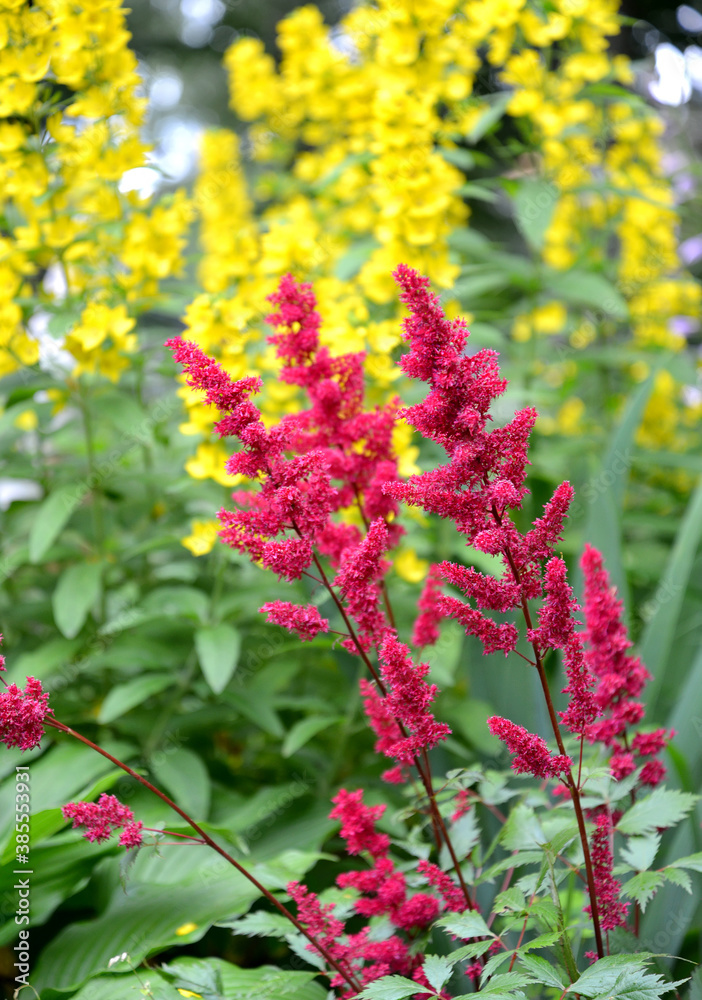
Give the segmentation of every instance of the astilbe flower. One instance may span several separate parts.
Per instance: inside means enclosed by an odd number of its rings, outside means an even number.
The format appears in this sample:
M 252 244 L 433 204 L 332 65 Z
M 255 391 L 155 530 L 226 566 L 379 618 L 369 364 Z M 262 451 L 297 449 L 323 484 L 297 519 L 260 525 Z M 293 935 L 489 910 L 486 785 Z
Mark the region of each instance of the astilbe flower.
M 610 843 L 612 835 L 612 818 L 606 810 L 598 814 L 595 821 L 595 830 L 591 839 L 591 853 L 595 883 L 597 904 L 602 928 L 605 932 L 619 926 L 625 926 L 628 904 L 620 902 L 621 883 L 613 877 L 613 855 Z M 589 903 L 585 908 L 585 912 L 592 913 Z
M 441 577 L 461 590 L 476 606 L 447 594 L 437 598 L 439 614 L 457 619 L 468 633 L 479 637 L 485 653 L 503 651 L 506 655 L 516 647 L 518 632 L 513 623 L 498 623 L 482 612 L 486 609 L 507 612 L 542 594 L 542 561 L 554 553 L 574 491 L 568 482 L 560 485 L 531 530 L 522 536 L 510 518 L 510 511 L 519 508 L 528 492 L 525 486 L 528 442 L 537 414 L 531 407 L 518 411 L 506 426 L 488 429 L 491 405 L 504 391 L 507 382 L 500 377 L 496 351 L 483 350 L 471 355 L 465 351 L 469 335 L 463 320 L 447 320 L 437 297 L 430 292 L 428 280 L 409 267 L 400 264 L 395 273 L 403 301 L 412 314 L 404 322 L 404 333 L 411 349 L 399 362 L 406 375 L 429 383 L 429 393 L 423 401 L 399 412 L 419 433 L 443 446 L 449 459 L 446 465 L 411 477 L 406 483 L 392 482 L 383 487 L 388 495 L 454 522 L 468 544 L 487 554 L 501 555 L 505 569 L 500 581 L 453 563 L 441 563 Z
M 612 750 L 610 769 L 616 778 L 621 779 L 643 764 L 639 780 L 641 785 L 656 786 L 664 777 L 667 769 L 659 759 L 643 760 L 648 757 L 655 758 L 667 745 L 674 734 L 664 729 L 658 729 L 649 734 L 636 734 L 629 740 L 628 728 L 641 722 L 645 709 L 639 698 L 650 675 L 638 657 L 631 656 L 628 651 L 632 646 L 621 618 L 622 602 L 616 597 L 616 589 L 610 586 L 608 574 L 604 568 L 601 554 L 592 546 L 586 545 L 581 561 L 584 577 L 586 629 L 585 634 L 585 658 L 589 669 L 598 681 L 593 695 L 602 717 L 588 726 L 586 734 L 591 743 L 600 742 Z
M 595 677 L 587 668 L 583 651 L 581 634 L 575 632 L 575 624 L 582 624 L 573 617 L 581 611 L 566 580 L 566 565 L 561 557 L 553 557 L 547 562 L 544 583 L 546 598 L 539 612 L 539 627 L 527 631 L 528 638 L 542 651 L 549 648 L 564 650 L 564 662 L 568 683 L 562 692 L 570 695 L 568 710 L 559 713 L 561 720 L 574 735 L 581 739 L 589 726 L 601 712 L 592 691 L 595 684 Z
M 364 678 L 361 678 L 359 684 L 366 716 L 370 726 L 376 736 L 376 741 L 374 747 L 376 753 L 392 756 L 390 751 L 402 737 L 402 732 L 385 698 L 381 697 L 376 687 Z M 406 781 L 406 769 L 400 764 L 382 773 L 383 780 L 392 784 L 400 784 Z
M 295 632 L 302 641 L 310 641 L 321 632 L 326 632 L 330 629 L 328 619 L 323 619 L 314 605 L 303 607 L 287 602 L 277 600 L 263 604 L 259 611 L 268 615 L 268 621 Z
M 84 837 L 91 842 L 102 842 L 108 840 L 117 829 L 123 828 L 118 842 L 129 849 L 141 845 L 143 824 L 135 821 L 133 811 L 122 803 L 114 796 L 103 793 L 97 802 L 84 802 L 70 803 L 62 807 L 62 813 L 65 819 L 73 821 L 72 828 L 85 827 Z
M 183 365 L 189 385 L 203 392 L 207 402 L 218 407 L 222 416 L 214 428 L 221 437 L 237 437 L 243 448 L 228 459 L 226 470 L 258 482 L 258 491 L 238 490 L 232 496 L 237 508 L 219 512 L 221 540 L 288 581 L 300 579 L 319 555 L 328 557 L 348 598 L 349 614 L 357 622 L 363 649 L 370 647 L 373 635 L 383 633 L 388 624 L 378 601 L 382 578 L 389 565 L 380 551 L 393 546 L 404 531 L 394 520 L 398 503 L 380 489 L 383 483 L 397 478 L 397 464 L 391 444 L 398 401 L 367 411 L 363 409 L 363 352 L 334 358 L 319 341 L 320 319 L 311 287 L 286 274 L 269 300 L 278 308 L 267 318 L 275 331 L 268 338 L 283 363 L 280 379 L 303 389 L 312 405 L 283 417 L 277 425 L 267 428 L 251 398 L 262 387 L 259 378 L 232 380 L 220 366 L 197 347 L 178 338 L 169 341 L 175 360 Z M 351 505 L 357 505 L 365 522 L 372 522 L 365 540 L 356 527 L 333 518 Z M 305 636 L 310 636 L 311 618 L 303 606 L 299 617 Z M 284 615 L 283 627 L 293 627 L 291 605 Z M 356 642 L 346 640 L 346 648 L 358 654 Z
M 452 732 L 445 723 L 438 723 L 429 708 L 435 697 L 437 689 L 436 685 L 427 683 L 425 678 L 429 671 L 429 665 L 424 663 L 417 664 L 413 662 L 409 648 L 388 631 L 379 652 L 382 679 L 387 689 L 385 700 L 388 711 L 409 732 L 385 751 L 387 755 L 405 764 L 412 764 L 418 754 L 431 749 Z
M 24 752 L 39 745 L 44 734 L 44 721 L 48 715 L 53 715 L 53 711 L 48 705 L 49 692 L 43 692 L 41 681 L 32 677 L 27 677 L 24 691 L 12 682 L 0 694 L 0 743 L 4 743 L 8 748 L 17 747 Z
M 415 978 L 418 984 L 429 987 L 420 972 L 424 956 L 411 946 L 417 932 L 428 928 L 442 912 L 462 911 L 466 905 L 463 895 L 450 877 L 433 864 L 420 862 L 417 869 L 439 893 L 440 899 L 428 893 L 409 891 L 404 873 L 396 868 L 389 855 L 390 839 L 376 830 L 375 825 L 384 813 L 385 805 L 365 807 L 362 791 L 350 792 L 342 788 L 335 798 L 330 817 L 341 821 L 340 835 L 346 840 L 347 852 L 352 855 L 366 852 L 372 864 L 368 869 L 341 873 L 335 882 L 339 888 L 356 890 L 359 894 L 355 902 L 356 915 L 368 919 L 385 916 L 394 928 L 393 934 L 381 941 L 370 939 L 368 926 L 355 933 L 345 933 L 344 924 L 334 916 L 332 904 L 322 905 L 315 894 L 299 883 L 290 883 L 286 889 L 298 905 L 298 918 L 305 927 L 315 934 L 336 960 L 363 986 L 385 975 L 396 974 Z M 332 986 L 345 986 L 339 975 L 331 980 Z M 354 993 L 346 992 L 342 996 L 350 998 Z
M 527 773 L 539 778 L 556 777 L 569 771 L 573 763 L 570 757 L 563 755 L 551 755 L 544 740 L 536 734 L 529 733 L 526 729 L 506 719 L 494 716 L 488 719 L 487 724 L 490 732 L 504 742 L 509 752 L 514 755 L 511 768 L 518 773 Z
M 438 603 L 441 596 L 441 579 L 439 566 L 432 564 L 429 569 L 422 592 L 417 603 L 419 611 L 414 623 L 411 639 L 412 644 L 420 648 L 435 645 L 440 637 L 439 623 L 442 616 Z

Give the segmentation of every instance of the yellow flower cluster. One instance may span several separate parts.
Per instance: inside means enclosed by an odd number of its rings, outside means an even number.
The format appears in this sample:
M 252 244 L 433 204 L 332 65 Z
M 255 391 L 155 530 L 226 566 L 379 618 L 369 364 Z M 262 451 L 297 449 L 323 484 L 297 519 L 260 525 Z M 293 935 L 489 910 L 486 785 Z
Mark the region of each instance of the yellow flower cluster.
M 60 310 L 66 348 L 77 361 L 76 371 L 98 371 L 115 381 L 127 364 L 125 356 L 136 350 L 132 313 L 152 298 L 162 277 L 177 274 L 191 212 L 182 194 L 153 208 L 134 195 L 122 195 L 117 184 L 127 170 L 144 165 L 146 150 L 138 136 L 146 101 L 137 94 L 141 84 L 120 0 L 37 0 L 33 5 L 6 0 L 0 4 L 0 173 L 4 216 L 9 223 L 0 240 L 0 375 L 37 361 L 40 349 L 31 334 L 31 319 L 38 305 L 49 312 Z

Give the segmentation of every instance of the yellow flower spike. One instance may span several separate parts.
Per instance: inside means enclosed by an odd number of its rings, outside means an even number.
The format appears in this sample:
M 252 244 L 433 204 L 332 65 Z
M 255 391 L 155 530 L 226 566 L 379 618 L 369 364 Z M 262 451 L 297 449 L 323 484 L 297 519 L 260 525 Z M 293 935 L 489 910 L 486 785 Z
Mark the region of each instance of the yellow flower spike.
M 211 479 L 225 486 L 232 486 L 244 480 L 241 476 L 230 476 L 225 470 L 225 464 L 229 455 L 224 446 L 218 442 L 203 442 L 198 445 L 196 454 L 186 461 L 185 468 L 188 474 L 195 479 Z
M 406 548 L 399 551 L 394 560 L 394 568 L 396 573 L 404 580 L 411 583 L 420 583 L 425 577 L 429 567 L 428 561 L 423 559 L 418 558 L 415 550 L 411 548 Z
M 578 397 L 572 397 L 559 409 L 557 417 L 557 426 L 561 433 L 565 435 L 575 435 L 581 433 L 583 429 L 582 419 L 585 413 L 585 405 L 582 399 Z
M 190 998 L 192 997 L 201 999 L 202 995 L 183 988 L 177 988 L 177 992 L 179 992 L 183 997 Z

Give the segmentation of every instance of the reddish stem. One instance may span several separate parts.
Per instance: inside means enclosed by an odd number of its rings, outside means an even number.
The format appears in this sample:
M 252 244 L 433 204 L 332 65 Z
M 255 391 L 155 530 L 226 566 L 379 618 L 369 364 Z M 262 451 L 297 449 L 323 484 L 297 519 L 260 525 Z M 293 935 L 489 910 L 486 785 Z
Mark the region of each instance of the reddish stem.
M 234 858 L 214 841 L 204 829 L 200 826 L 168 796 L 126 764 L 84 736 L 57 720 L 46 718 L 45 722 L 54 728 L 75 738 L 100 754 L 150 790 L 179 815 L 201 837 L 204 842 L 219 854 L 257 888 L 260 893 L 305 936 L 324 958 L 326 962 L 340 974 L 353 990 L 360 991 L 360 986 L 352 975 L 348 972 L 335 960 L 324 946 L 311 934 L 304 927 L 283 904 Z

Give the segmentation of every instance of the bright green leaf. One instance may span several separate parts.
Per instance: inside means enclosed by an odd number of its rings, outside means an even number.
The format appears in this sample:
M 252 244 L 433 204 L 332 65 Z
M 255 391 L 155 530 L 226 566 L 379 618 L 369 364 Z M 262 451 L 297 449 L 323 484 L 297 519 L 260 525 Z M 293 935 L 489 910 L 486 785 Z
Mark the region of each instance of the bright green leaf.
M 79 505 L 88 491 L 87 485 L 80 483 L 78 484 L 68 484 L 53 491 L 43 502 L 36 512 L 29 537 L 29 558 L 32 563 L 38 563 L 42 558 L 68 521 L 74 511 Z
M 123 684 L 118 684 L 110 690 L 102 704 L 98 716 L 98 721 L 102 723 L 111 722 L 125 714 L 151 696 L 165 689 L 173 684 L 174 680 L 171 674 L 156 673 L 138 677 Z
M 241 645 L 241 636 L 238 630 L 229 624 L 221 624 L 198 629 L 195 634 L 195 645 L 201 667 L 208 684 L 215 694 L 221 693 L 227 685 L 237 667 Z
M 162 785 L 175 802 L 196 820 L 206 820 L 208 816 L 211 792 L 211 783 L 207 769 L 199 756 L 189 749 L 178 747 L 169 752 L 159 751 L 150 759 L 150 767 L 156 778 L 158 784 Z
M 453 964 L 449 958 L 435 955 L 430 955 L 426 957 L 422 967 L 425 975 L 428 981 L 434 990 L 439 993 L 445 984 L 451 978 Z
M 52 600 L 54 619 L 58 628 L 66 638 L 72 639 L 80 632 L 88 613 L 100 596 L 102 584 L 102 564 L 98 562 L 73 564 L 63 572 L 53 593 Z
M 295 723 L 287 734 L 282 747 L 282 756 L 286 758 L 291 756 L 307 743 L 313 736 L 332 725 L 344 720 L 342 716 L 310 716 Z
M 641 835 L 652 834 L 658 829 L 666 829 L 675 825 L 689 813 L 698 800 L 698 796 L 676 790 L 656 788 L 651 794 L 635 803 L 616 824 L 620 833 Z

